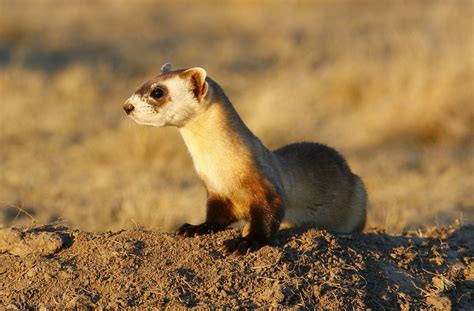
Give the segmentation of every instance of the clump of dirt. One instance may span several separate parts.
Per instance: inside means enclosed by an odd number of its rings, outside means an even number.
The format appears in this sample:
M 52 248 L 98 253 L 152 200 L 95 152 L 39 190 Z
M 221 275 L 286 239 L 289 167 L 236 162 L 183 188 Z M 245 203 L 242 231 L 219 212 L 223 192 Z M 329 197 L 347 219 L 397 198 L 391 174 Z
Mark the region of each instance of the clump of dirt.
M 68 240 L 69 236 L 56 232 L 50 232 L 42 230 L 29 230 L 27 233 L 17 228 L 0 229 L 0 253 L 8 252 L 13 255 L 24 256 L 32 254 L 47 255 L 53 254 L 55 253 L 65 246 L 66 241 Z
M 203 307 L 243 307 L 247 308 L 276 306 L 330 309 L 371 309 L 397 308 L 404 309 L 471 309 L 474 305 L 474 225 L 457 228 L 437 228 L 433 230 L 394 236 L 375 230 L 362 234 L 335 234 L 314 229 L 287 230 L 280 233 L 275 247 L 266 246 L 256 252 L 240 257 L 223 255 L 222 242 L 237 235 L 238 231 L 234 229 L 211 235 L 192 238 L 183 238 L 171 233 L 140 229 L 101 233 L 90 233 L 57 226 L 46 226 L 23 229 L 11 229 L 0 231 L 0 271 L 0 305 L 4 308 L 33 309 L 98 308 Z

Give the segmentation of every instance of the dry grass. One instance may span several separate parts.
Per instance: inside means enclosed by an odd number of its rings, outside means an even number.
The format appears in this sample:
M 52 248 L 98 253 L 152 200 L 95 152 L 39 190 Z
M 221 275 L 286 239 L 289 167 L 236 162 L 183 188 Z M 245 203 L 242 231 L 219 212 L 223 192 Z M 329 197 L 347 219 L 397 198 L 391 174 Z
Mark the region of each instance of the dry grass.
M 183 221 L 197 222 L 203 218 L 205 194 L 193 170 L 191 161 L 176 130 L 139 127 L 123 116 L 121 104 L 142 82 L 157 73 L 162 63 L 169 61 L 179 67 L 202 66 L 222 85 L 250 128 L 272 148 L 300 140 L 311 140 L 326 143 L 339 149 L 367 184 L 371 202 L 369 225 L 382 227 L 392 232 L 458 220 L 468 224 L 474 222 L 474 146 L 473 142 L 474 108 L 474 1 L 456 1 L 231 1 L 218 5 L 213 1 L 195 2 L 113 1 L 18 1 L 0 0 L 0 172 L 0 226 L 30 222 L 30 217 L 17 214 L 17 205 L 41 223 L 60 219 L 74 226 L 90 230 L 116 229 L 137 224 L 168 229 Z

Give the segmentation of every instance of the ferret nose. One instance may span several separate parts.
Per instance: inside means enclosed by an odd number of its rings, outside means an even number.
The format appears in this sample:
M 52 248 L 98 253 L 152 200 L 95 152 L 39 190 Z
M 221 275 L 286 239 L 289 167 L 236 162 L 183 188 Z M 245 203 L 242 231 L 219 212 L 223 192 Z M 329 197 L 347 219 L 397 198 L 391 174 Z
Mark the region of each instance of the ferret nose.
M 129 103 L 125 103 L 123 107 L 123 109 L 128 116 L 134 109 L 134 106 L 133 105 Z

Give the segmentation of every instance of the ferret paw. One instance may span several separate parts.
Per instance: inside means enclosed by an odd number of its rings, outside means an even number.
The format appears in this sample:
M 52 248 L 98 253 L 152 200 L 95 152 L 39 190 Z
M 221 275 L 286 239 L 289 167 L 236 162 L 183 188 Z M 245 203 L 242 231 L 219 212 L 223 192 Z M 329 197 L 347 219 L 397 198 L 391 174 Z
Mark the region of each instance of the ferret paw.
M 222 226 L 210 224 L 208 223 L 203 223 L 199 225 L 193 225 L 186 223 L 185 223 L 178 229 L 177 234 L 182 235 L 188 237 L 193 237 L 206 234 L 214 233 L 223 230 Z
M 252 252 L 258 250 L 262 245 L 257 241 L 248 237 L 238 237 L 240 238 L 235 238 L 224 242 L 224 252 L 228 255 L 234 254 L 235 255 L 244 255 L 250 252 Z

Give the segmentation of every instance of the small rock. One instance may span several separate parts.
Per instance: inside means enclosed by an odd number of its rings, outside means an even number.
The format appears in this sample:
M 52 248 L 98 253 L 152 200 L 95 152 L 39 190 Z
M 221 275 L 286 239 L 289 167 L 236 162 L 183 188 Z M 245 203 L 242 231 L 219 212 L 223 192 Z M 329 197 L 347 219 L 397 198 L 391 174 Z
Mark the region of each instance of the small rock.
M 315 298 L 318 298 L 320 295 L 320 291 L 321 291 L 319 286 L 318 285 L 314 285 L 312 288 L 313 294 Z
M 427 303 L 434 307 L 434 309 L 439 310 L 450 310 L 452 309 L 451 302 L 448 297 L 436 295 L 431 295 L 426 298 Z
M 36 274 L 36 268 L 33 268 L 29 270 L 26 275 L 28 276 L 26 277 L 33 278 Z
M 221 290 L 220 295 L 220 296 L 225 298 L 226 297 L 228 296 L 227 292 L 225 290 Z
M 67 301 L 66 308 L 75 308 L 77 306 L 77 302 L 75 298 L 73 298 L 73 299 L 68 302 Z
M 54 232 L 33 232 L 25 231 L 15 228 L 0 229 L 0 253 L 4 253 L 7 252 L 13 255 L 24 256 L 31 254 L 48 255 L 53 254 L 60 250 L 63 246 L 64 242 L 61 236 Z
M 68 279 L 70 278 L 70 274 L 66 271 L 60 271 L 58 274 L 59 277 L 63 279 Z
M 437 277 L 436 276 L 432 278 L 432 283 L 435 288 L 439 291 L 443 291 L 445 287 L 444 282 L 442 279 L 443 278 Z
M 52 276 L 48 273 L 44 273 L 44 278 L 47 282 L 48 281 L 52 279 Z

